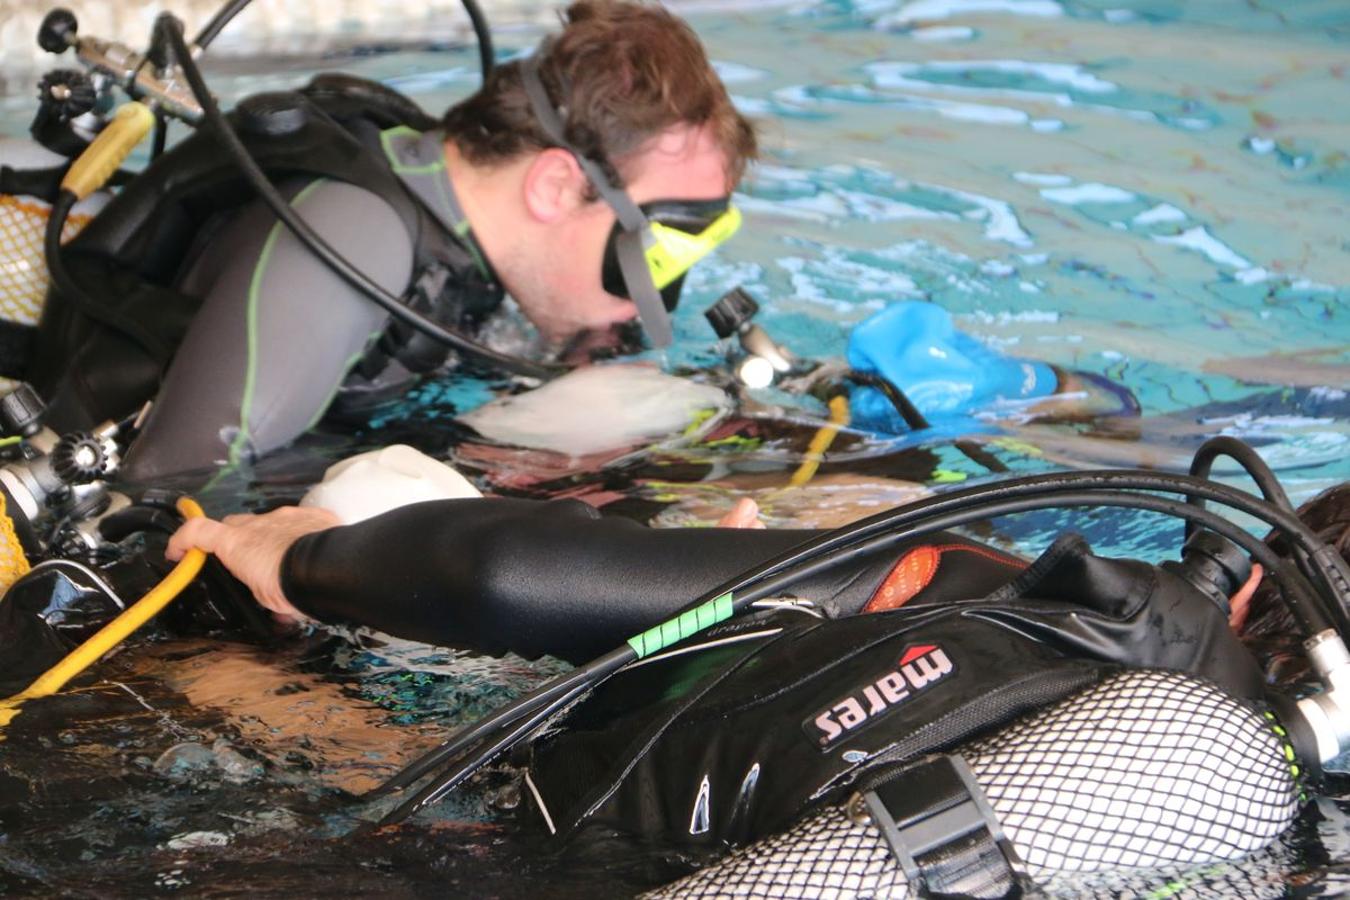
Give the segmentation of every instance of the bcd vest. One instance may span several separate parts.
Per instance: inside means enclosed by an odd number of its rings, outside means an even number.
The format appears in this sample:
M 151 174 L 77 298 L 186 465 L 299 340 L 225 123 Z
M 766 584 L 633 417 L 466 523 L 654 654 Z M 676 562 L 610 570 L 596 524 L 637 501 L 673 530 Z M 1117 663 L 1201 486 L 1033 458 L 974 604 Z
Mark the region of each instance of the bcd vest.
M 162 374 L 202 302 L 175 286 L 193 252 L 231 212 L 257 195 L 210 132 L 197 132 L 151 163 L 62 251 L 68 271 L 88 297 L 145 328 L 170 354 L 160 353 L 85 314 L 78 301 L 51 289 L 24 375 L 49 403 L 47 421 L 58 430 L 83 428 L 131 414 L 157 392 Z M 376 194 L 398 213 L 414 245 L 414 272 L 403 301 L 451 329 L 473 329 L 501 302 L 501 289 L 460 239 L 448 232 L 400 180 L 382 150 L 381 131 L 402 126 L 425 132 L 437 123 L 411 101 L 382 85 L 346 75 L 321 75 L 300 91 L 260 94 L 242 100 L 228 118 L 255 161 L 271 180 L 306 177 L 341 180 Z M 394 323 L 357 368 L 369 378 L 395 357 L 413 372 L 426 372 L 445 362 L 448 352 L 441 344 Z

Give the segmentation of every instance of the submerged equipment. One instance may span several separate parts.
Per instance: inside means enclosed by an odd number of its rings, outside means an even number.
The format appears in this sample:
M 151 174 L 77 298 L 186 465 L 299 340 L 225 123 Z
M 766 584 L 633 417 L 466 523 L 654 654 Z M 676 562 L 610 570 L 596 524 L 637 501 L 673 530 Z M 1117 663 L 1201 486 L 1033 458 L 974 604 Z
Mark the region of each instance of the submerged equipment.
M 1026 883 L 1064 872 L 1087 874 L 1127 868 L 1161 869 L 1177 876 L 1197 865 L 1234 859 L 1264 848 L 1293 822 L 1302 800 L 1300 777 L 1289 761 L 1289 740 L 1269 718 L 1203 680 L 1176 671 L 1124 670 L 957 752 L 882 768 L 862 781 L 846 802 L 823 809 L 786 830 L 646 896 L 653 898 L 762 897 L 795 896 L 803 884 L 814 894 L 844 898 L 954 896 L 982 898 L 1017 896 Z
M 20 711 L 21 703 L 56 693 L 72 678 L 97 661 L 167 606 L 196 578 L 206 560 L 206 554 L 196 548 L 189 550 L 169 574 L 136 603 L 128 608 L 17 694 L 0 701 L 0 726 L 6 725 Z M 178 511 L 185 519 L 203 516 L 202 508 L 190 498 L 182 497 L 176 503 Z
M 1350 703 L 1346 703 L 1346 675 L 1350 675 L 1350 658 L 1343 641 L 1350 605 L 1350 575 L 1344 562 L 1284 505 L 1199 478 L 1139 470 L 1041 474 L 956 490 L 882 513 L 811 540 L 706 593 L 677 616 L 630 639 L 624 646 L 549 682 L 501 710 L 464 729 L 367 796 L 377 797 L 423 785 L 382 818 L 381 823 L 396 822 L 438 801 L 486 762 L 519 743 L 566 705 L 620 669 L 729 619 L 761 599 L 777 596 L 802 576 L 826 570 L 841 560 L 876 551 L 907 539 L 1002 515 L 1038 509 L 1114 506 L 1147 510 L 1192 521 L 1238 545 L 1276 577 L 1326 689 L 1284 711 L 1287 727 L 1300 737 L 1299 757 L 1311 765 L 1331 758 L 1350 745 Z M 1256 518 L 1286 535 L 1303 554 L 1308 576 L 1243 529 L 1192 502 L 1159 498 L 1158 491 L 1221 503 Z M 1258 476 L 1259 483 L 1274 477 L 1267 469 Z
M 1006 357 L 956 328 L 950 313 L 932 302 L 904 300 L 894 302 L 854 328 L 849 337 L 847 359 L 854 371 L 871 374 L 896 387 L 910 402 L 921 418 L 929 419 L 966 413 L 994 402 L 1025 402 L 1054 395 L 1060 383 L 1054 368 L 1043 362 Z M 867 427 L 895 433 L 914 426 L 909 415 L 897 423 L 895 405 L 870 382 L 854 390 L 851 400 L 855 419 Z
M 398 444 L 350 457 L 330 466 L 319 483 L 306 492 L 298 504 L 303 507 L 318 507 L 332 511 L 345 524 L 352 524 L 408 504 L 433 500 L 478 498 L 483 496 L 471 483 L 448 464 L 434 459 L 407 445 Z

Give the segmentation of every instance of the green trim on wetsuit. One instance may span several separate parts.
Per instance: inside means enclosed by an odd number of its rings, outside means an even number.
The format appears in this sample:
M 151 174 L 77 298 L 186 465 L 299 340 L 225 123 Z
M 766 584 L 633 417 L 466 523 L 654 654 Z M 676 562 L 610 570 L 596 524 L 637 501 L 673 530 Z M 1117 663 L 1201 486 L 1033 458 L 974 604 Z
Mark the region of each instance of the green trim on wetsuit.
M 443 155 L 439 161 L 420 165 L 409 165 L 401 161 L 398 151 L 391 143 L 392 138 L 399 137 L 408 137 L 419 140 L 424 134 L 408 126 L 397 126 L 381 131 L 379 137 L 382 148 L 392 167 L 397 174 L 433 174 L 446 168 Z
M 259 294 L 265 272 L 277 242 L 286 227 L 281 221 L 277 221 L 270 230 L 251 277 L 247 300 L 246 326 L 247 340 L 247 360 L 245 370 L 244 387 L 241 399 L 239 429 L 228 449 L 229 468 L 237 467 L 240 462 L 240 454 L 250 441 L 250 415 L 255 392 L 258 357 L 257 323 Z M 292 208 L 298 209 L 301 202 L 329 180 L 316 179 L 296 194 L 288 203 Z
M 484 278 L 496 282 L 495 274 L 473 235 L 472 228 L 454 192 L 443 148 L 446 139 L 441 132 L 419 132 L 409 126 L 397 126 L 380 132 L 379 138 L 382 149 L 392 168 L 410 192 L 426 205 L 434 216 L 460 240 L 471 256 L 474 264 Z M 405 161 L 406 157 L 415 154 L 434 157 L 432 163 L 412 164 Z M 428 186 L 435 193 L 435 198 L 428 198 L 426 190 Z M 406 143 L 395 146 L 395 139 L 406 139 Z M 432 152 L 428 153 L 427 143 L 433 143 Z

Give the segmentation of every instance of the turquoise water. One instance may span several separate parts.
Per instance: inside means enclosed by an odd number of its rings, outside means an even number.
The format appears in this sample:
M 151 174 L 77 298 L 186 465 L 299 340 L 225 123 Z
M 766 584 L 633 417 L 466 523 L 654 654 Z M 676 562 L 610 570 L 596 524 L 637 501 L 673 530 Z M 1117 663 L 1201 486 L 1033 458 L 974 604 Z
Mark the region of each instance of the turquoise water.
M 1223 432 L 1254 440 L 1300 499 L 1349 476 L 1350 242 L 1343 233 L 1350 188 L 1350 112 L 1345 105 L 1347 11 L 1331 2 L 1271 5 L 1214 3 L 1057 3 L 1052 0 L 924 0 L 917 2 L 829 2 L 691 17 L 739 105 L 761 124 L 765 157 L 741 188 L 747 223 L 740 237 L 689 279 L 670 365 L 710 365 L 720 357 L 700 312 L 725 290 L 741 283 L 767 304 L 760 321 L 791 349 L 808 358 L 841 357 L 850 327 L 897 298 L 931 299 L 955 314 L 960 326 L 1005 352 L 1104 375 L 1132 389 L 1144 410 L 1139 428 L 1101 427 L 1095 435 L 1032 428 L 1011 429 L 1062 464 L 1141 462 L 1178 468 L 1202 437 Z M 389 82 L 435 112 L 473 88 L 478 75 L 471 52 L 410 52 L 344 61 L 344 68 Z M 224 96 L 297 83 L 304 73 L 273 65 L 281 74 L 218 77 Z M 499 35 L 503 58 L 532 46 L 533 32 Z M 460 388 L 423 394 L 432 403 L 482 399 Z
M 1225 432 L 1257 442 L 1297 501 L 1350 476 L 1350 241 L 1344 230 L 1350 199 L 1350 10 L 1342 3 L 1055 2 L 1051 0 L 874 0 L 690 13 L 740 106 L 761 122 L 765 159 L 742 187 L 743 233 L 688 280 L 670 368 L 714 366 L 722 358 L 700 313 L 724 291 L 741 283 L 766 303 L 760 322 L 802 357 L 840 357 L 851 326 L 898 298 L 929 299 L 954 312 L 961 327 L 1004 351 L 1110 377 L 1136 393 L 1144 416 L 1075 426 L 972 421 L 935 435 L 841 438 L 835 479 L 794 500 L 778 489 L 822 411 L 817 402 L 772 392 L 750 398 L 774 432 L 662 447 L 619 472 L 554 470 L 558 460 L 452 451 L 485 485 L 524 494 L 611 490 L 627 501 L 665 504 L 657 523 L 709 522 L 737 491 L 760 497 L 772 524 L 831 524 L 900 501 L 940 482 L 988 476 L 950 443 L 968 430 L 1013 470 L 1137 463 L 1180 469 L 1204 437 Z M 332 790 L 360 790 L 426 745 L 557 668 L 321 632 L 280 648 L 207 640 L 165 640 L 116 657 L 72 695 L 31 706 L 8 731 L 0 793 L 20 799 L 1 805 L 0 882 L 16 893 L 72 891 L 91 883 L 110 896 L 200 890 L 223 883 L 280 896 L 334 889 L 413 896 L 454 887 L 472 893 L 612 894 L 652 880 L 610 860 L 557 866 L 502 823 L 513 798 L 504 778 L 472 784 L 426 826 L 356 840 Z M 297 84 L 320 66 L 379 77 L 437 111 L 472 89 L 478 77 L 471 51 L 412 49 L 329 60 L 261 60 L 258 75 L 219 69 L 212 79 L 224 98 Z M 1226 887 L 1221 872 L 1187 889 L 1236 896 L 1336 893 L 1343 882 L 1343 802 L 1327 798 L 1261 863 L 1262 889 Z M 1178 529 L 1099 515 L 1043 515 L 1001 524 L 985 537 L 1031 551 L 1066 527 L 1084 531 L 1100 549 L 1154 556 L 1176 547 Z M 433 383 L 359 440 L 405 439 L 446 451 L 433 432 L 493 386 Z M 314 467 L 270 472 L 243 503 L 298 495 Z M 30 113 L 26 95 L 0 100 L 0 132 L 20 134 Z M 504 57 L 533 44 L 529 31 L 498 35 Z M 227 484 L 210 497 L 218 510 L 242 502 Z M 74 756 L 52 771 L 52 750 Z M 320 456 L 351 446 L 317 443 Z

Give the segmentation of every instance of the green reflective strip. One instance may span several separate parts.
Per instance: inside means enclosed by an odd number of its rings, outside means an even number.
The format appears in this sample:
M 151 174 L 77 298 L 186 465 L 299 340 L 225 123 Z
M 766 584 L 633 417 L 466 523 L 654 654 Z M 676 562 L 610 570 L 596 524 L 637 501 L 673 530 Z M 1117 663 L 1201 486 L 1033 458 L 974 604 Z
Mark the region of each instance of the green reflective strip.
M 380 140 L 382 148 L 393 169 L 401 174 L 433 173 L 444 168 L 444 158 L 433 163 L 419 166 L 409 165 L 402 163 L 395 148 L 392 144 L 392 138 L 399 136 L 408 136 L 419 139 L 423 133 L 407 126 L 398 126 L 380 132 Z
M 228 449 L 228 460 L 231 466 L 239 466 L 242 452 L 247 445 L 250 437 L 249 425 L 256 383 L 257 365 L 257 332 L 260 289 L 274 248 L 282 233 L 288 229 L 279 219 L 272 227 L 266 239 L 250 280 L 247 296 L 246 319 L 247 341 L 247 357 L 244 384 L 240 410 L 240 426 Z M 300 191 L 288 203 L 294 209 L 298 209 L 301 202 L 328 180 L 317 179 Z
M 711 626 L 730 618 L 733 614 L 733 594 L 726 593 L 675 618 L 667 621 L 631 638 L 627 642 L 640 660 Z

